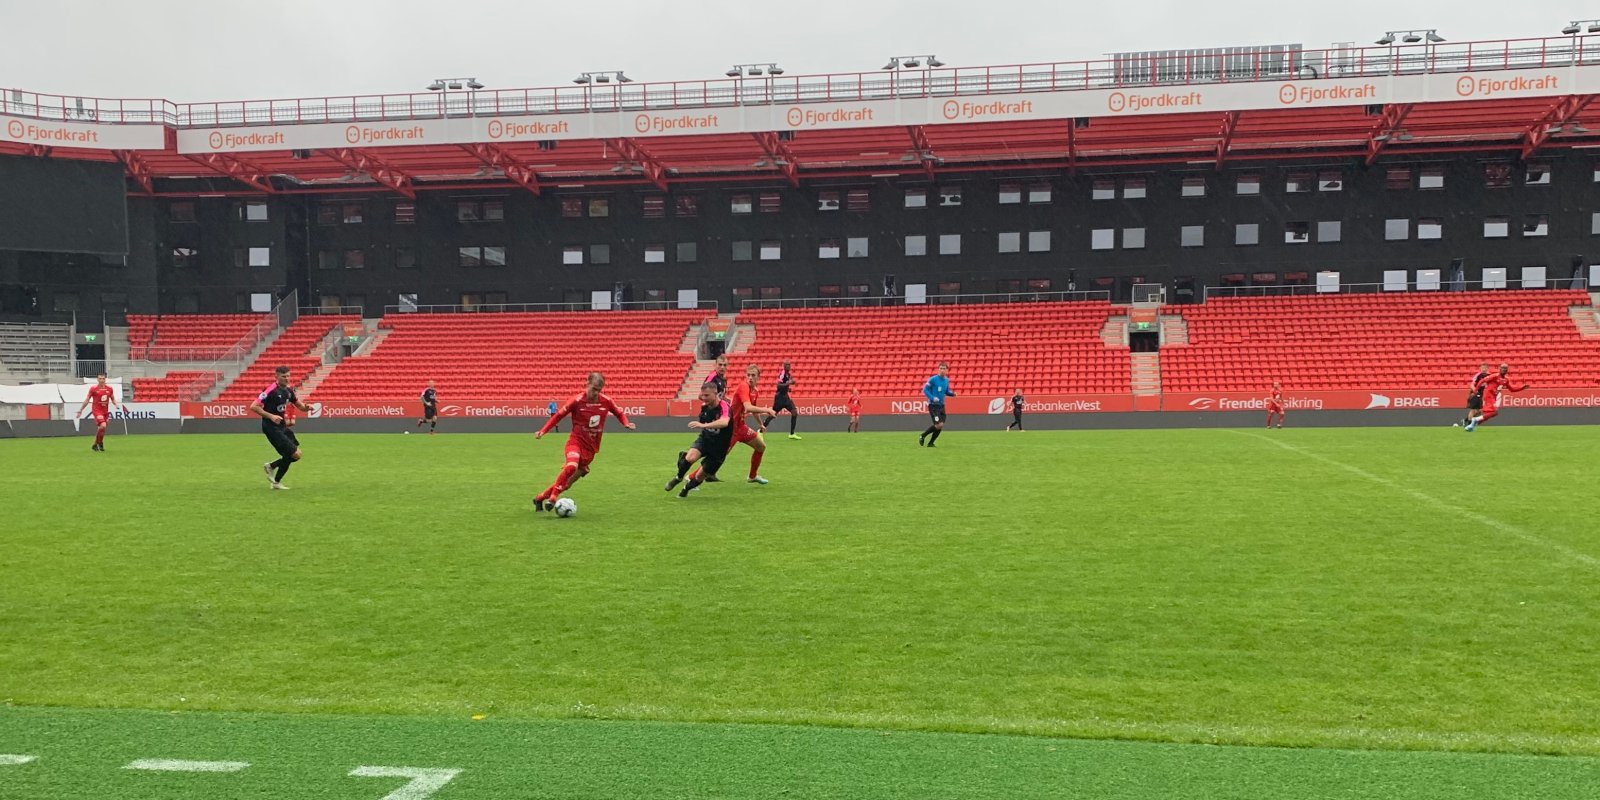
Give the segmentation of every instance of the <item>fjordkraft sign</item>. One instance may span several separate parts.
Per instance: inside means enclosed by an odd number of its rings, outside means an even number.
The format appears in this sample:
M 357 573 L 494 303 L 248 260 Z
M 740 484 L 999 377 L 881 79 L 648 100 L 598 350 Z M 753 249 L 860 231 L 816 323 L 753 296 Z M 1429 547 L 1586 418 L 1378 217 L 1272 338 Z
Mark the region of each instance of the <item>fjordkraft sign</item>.
M 326 419 L 419 419 L 423 413 L 421 400 L 387 401 L 320 401 L 310 400 L 310 412 L 294 412 L 297 419 L 315 420 Z M 484 419 L 507 418 L 547 418 L 549 401 L 487 401 L 465 400 L 439 404 L 438 410 L 441 417 Z M 189 402 L 181 404 L 182 417 L 190 419 L 258 419 L 249 409 L 250 402 Z M 617 406 L 630 416 L 649 417 L 667 415 L 669 403 L 663 400 L 642 401 L 615 399 Z
M 162 150 L 165 146 L 165 127 L 159 124 L 139 125 L 41 120 L 0 114 L 0 140 L 31 145 L 106 150 Z
M 1394 390 L 1378 389 L 1363 391 L 1283 391 L 1287 411 L 1315 410 L 1462 410 L 1465 406 L 1467 392 L 1465 388 L 1423 390 L 1405 389 Z M 1254 392 L 1223 392 L 1169 393 L 1162 395 L 1162 410 L 1172 412 L 1210 412 L 1223 411 L 1266 412 L 1268 391 Z M 1518 393 L 1505 393 L 1500 404 L 1501 409 L 1532 408 L 1600 408 L 1600 385 L 1592 389 L 1531 389 Z
M 1079 413 L 1130 412 L 1135 409 L 1132 394 L 1111 395 L 1046 395 L 1026 396 L 1025 413 Z M 1009 395 L 1002 397 L 987 395 L 960 395 L 947 398 L 946 413 L 958 415 L 1010 414 Z M 929 403 L 922 397 L 898 398 L 862 397 L 861 402 L 863 416 L 908 415 L 927 415 Z M 797 397 L 793 400 L 802 416 L 848 416 L 849 397 L 807 398 Z M 673 417 L 691 417 L 697 413 L 699 401 L 674 401 L 671 409 Z
M 1056 89 L 1036 92 L 938 96 L 940 75 L 934 73 L 931 95 L 897 99 L 611 111 L 588 113 L 514 114 L 377 122 L 289 124 L 183 129 L 177 132 L 178 152 L 189 153 L 516 142 L 549 140 L 672 136 L 968 123 L 1406 103 L 1496 100 L 1600 93 L 1600 65 L 1553 68 L 1182 85 L 1100 87 L 1064 73 L 1056 76 Z M 159 134 L 161 127 L 52 123 L 90 129 L 108 138 L 110 129 L 149 127 Z M 160 150 L 160 136 L 144 147 Z M 126 144 L 100 144 L 108 148 Z

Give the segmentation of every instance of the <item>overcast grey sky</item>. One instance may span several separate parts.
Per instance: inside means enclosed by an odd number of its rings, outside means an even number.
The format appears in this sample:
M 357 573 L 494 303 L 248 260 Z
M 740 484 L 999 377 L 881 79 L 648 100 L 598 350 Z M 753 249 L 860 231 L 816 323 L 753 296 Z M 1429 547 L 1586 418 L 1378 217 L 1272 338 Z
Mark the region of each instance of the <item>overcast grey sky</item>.
M 622 69 L 637 80 L 682 80 L 718 77 L 733 63 L 776 61 L 792 74 L 876 70 L 889 56 L 934 53 L 951 65 L 966 66 L 1085 59 L 1114 51 L 1286 43 L 1318 48 L 1339 40 L 1369 43 L 1388 29 L 1437 28 L 1449 41 L 1554 36 L 1567 20 L 1600 13 L 1598 5 L 1550 0 L 1422 2 L 1398 0 L 1148 0 L 1144 2 L 1061 0 L 814 0 L 782 2 L 715 0 L 564 2 L 496 0 L 258 0 L 249 3 L 224 0 L 0 0 L 0 87 L 80 96 L 165 98 L 180 102 L 415 91 L 435 77 L 475 76 L 494 89 L 565 84 L 580 71 Z

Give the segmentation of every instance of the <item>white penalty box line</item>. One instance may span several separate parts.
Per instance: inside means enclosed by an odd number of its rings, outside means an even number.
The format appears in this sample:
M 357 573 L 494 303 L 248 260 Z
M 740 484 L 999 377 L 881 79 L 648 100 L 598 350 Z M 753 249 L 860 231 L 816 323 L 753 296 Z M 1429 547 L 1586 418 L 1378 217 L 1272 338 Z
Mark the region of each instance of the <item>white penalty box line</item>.
M 1535 534 L 1516 526 L 1447 502 L 1352 465 L 1255 433 L 1233 430 L 1228 432 L 1266 442 L 1283 449 L 1342 470 L 1405 495 L 1420 503 L 1510 536 L 1532 545 L 1554 552 L 1592 569 L 1600 570 L 1600 558 L 1560 543 Z
M 177 760 L 169 759 L 139 759 L 127 764 L 123 769 L 134 770 L 164 772 L 204 773 L 238 773 L 251 765 L 247 762 Z
M 18 766 L 25 765 L 37 760 L 37 756 L 14 754 L 0 754 L 0 766 Z

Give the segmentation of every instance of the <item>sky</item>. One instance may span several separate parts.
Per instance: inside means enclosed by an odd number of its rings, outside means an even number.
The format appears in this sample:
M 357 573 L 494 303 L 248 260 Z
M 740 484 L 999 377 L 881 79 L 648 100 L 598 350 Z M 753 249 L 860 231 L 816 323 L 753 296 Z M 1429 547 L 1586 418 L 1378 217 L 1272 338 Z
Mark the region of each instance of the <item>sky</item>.
M 419 91 L 434 78 L 475 77 L 492 89 L 565 85 L 581 71 L 622 70 L 638 81 L 718 78 L 734 63 L 777 62 L 792 75 L 876 70 L 891 56 L 934 54 L 953 67 L 1093 59 L 1110 52 L 1292 43 L 1314 50 L 1342 40 L 1370 43 L 1388 29 L 1435 28 L 1450 42 L 1556 36 L 1567 20 L 1600 13 L 1593 3 L 1520 0 L 1511 14 L 1504 0 L 1411 1 L 1401 0 L 1146 0 L 1142 2 L 1072 2 L 1068 0 L 804 0 L 712 0 L 569 2 L 494 0 L 209 0 L 0 0 L 0 87 L 74 96 L 170 99 L 177 102 L 263 99 Z

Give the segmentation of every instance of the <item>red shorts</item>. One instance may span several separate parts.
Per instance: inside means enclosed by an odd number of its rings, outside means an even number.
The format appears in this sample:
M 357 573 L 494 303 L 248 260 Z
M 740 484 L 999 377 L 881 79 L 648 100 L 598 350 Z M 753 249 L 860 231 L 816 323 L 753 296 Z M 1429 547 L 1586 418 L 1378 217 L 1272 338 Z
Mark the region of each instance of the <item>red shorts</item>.
M 587 470 L 595 457 L 595 451 L 581 443 L 569 441 L 566 448 L 566 460 L 577 464 L 580 469 Z
M 1275 413 L 1280 414 L 1284 413 L 1284 408 L 1281 404 L 1269 403 L 1266 410 L 1270 413 Z
M 109 412 L 104 413 L 100 412 L 92 412 L 91 416 L 95 420 L 97 424 L 101 425 L 108 424 L 109 418 Z
M 739 443 L 750 444 L 756 440 L 761 433 L 753 428 L 745 427 L 735 431 L 730 442 L 730 450 Z

